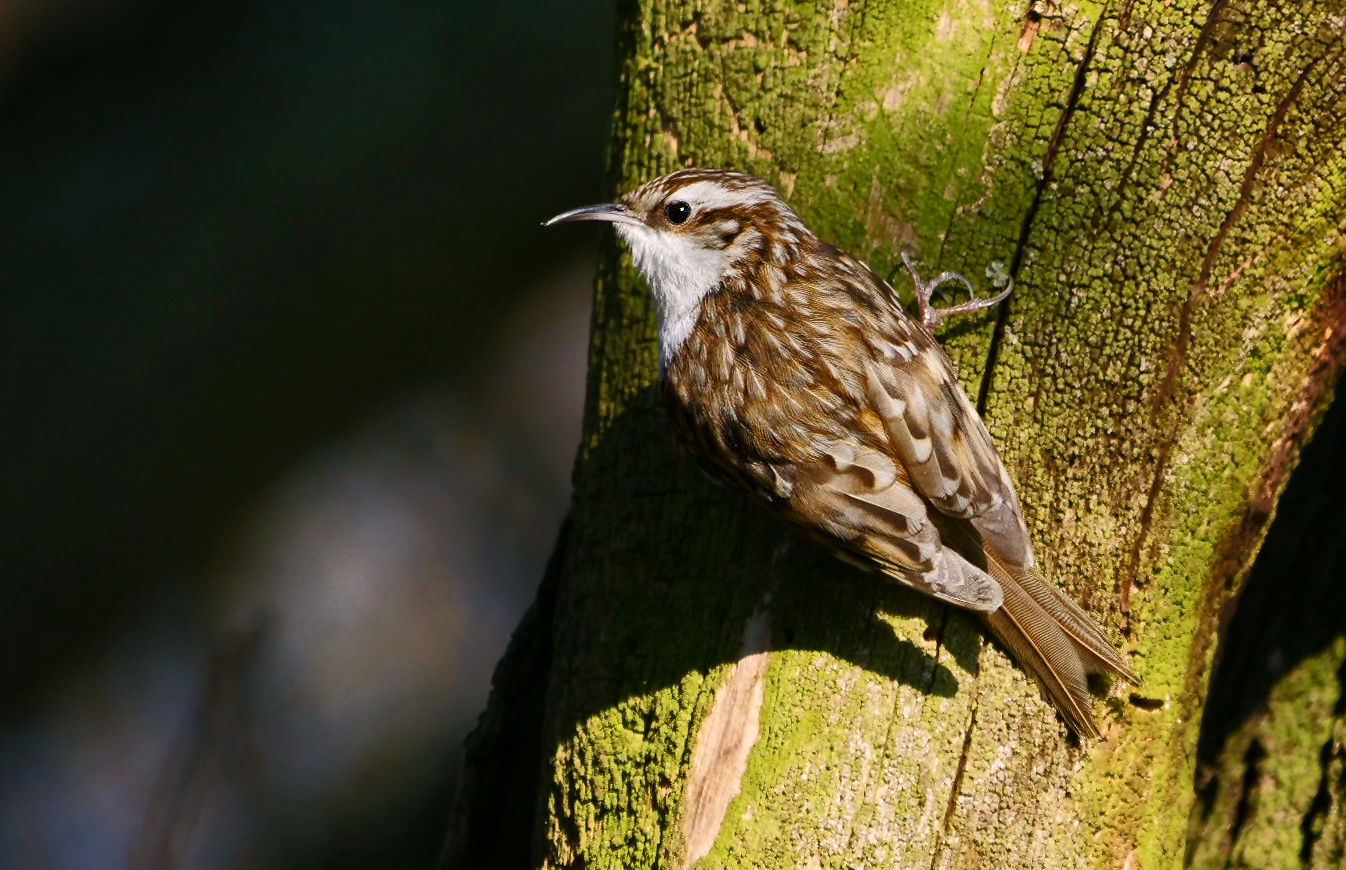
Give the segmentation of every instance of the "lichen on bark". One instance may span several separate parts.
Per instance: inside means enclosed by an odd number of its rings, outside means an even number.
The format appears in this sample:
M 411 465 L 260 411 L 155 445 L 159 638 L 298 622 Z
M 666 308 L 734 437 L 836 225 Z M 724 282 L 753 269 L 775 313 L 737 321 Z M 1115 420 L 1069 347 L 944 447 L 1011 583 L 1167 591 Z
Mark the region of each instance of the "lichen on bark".
M 1076 744 L 1030 682 L 964 615 L 840 565 L 704 481 L 674 450 L 655 397 L 656 353 L 650 305 L 627 260 L 609 243 L 596 294 L 585 434 L 577 469 L 573 527 L 557 593 L 535 852 L 544 867 L 675 867 L 688 863 L 685 792 L 703 724 L 740 658 L 745 623 L 765 605 L 771 627 L 757 738 L 703 867 L 1169 867 L 1181 860 L 1192 805 L 1195 747 L 1221 607 L 1240 583 L 1342 358 L 1343 222 L 1346 218 L 1346 16 L 1334 3 L 1129 0 L 1114 3 L 836 2 L 830 7 L 774 2 L 624 2 L 611 183 L 620 190 L 685 163 L 746 169 L 776 183 L 810 227 L 886 272 L 910 246 L 929 269 L 956 268 L 979 280 L 997 260 L 1016 278 L 1016 292 L 996 315 L 960 323 L 941 334 L 1014 476 L 1045 571 L 1113 629 L 1144 678 L 1143 686 L 1114 685 L 1103 706 L 1104 740 Z

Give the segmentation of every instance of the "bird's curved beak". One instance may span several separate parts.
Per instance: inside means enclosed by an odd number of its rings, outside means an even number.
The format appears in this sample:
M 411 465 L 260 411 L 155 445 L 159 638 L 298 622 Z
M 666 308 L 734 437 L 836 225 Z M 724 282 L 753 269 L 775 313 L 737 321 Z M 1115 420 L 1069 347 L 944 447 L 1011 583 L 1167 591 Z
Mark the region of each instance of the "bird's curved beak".
M 640 220 L 622 203 L 594 205 L 577 208 L 558 215 L 544 222 L 543 227 L 561 223 L 580 221 L 605 221 L 620 223 L 641 224 Z

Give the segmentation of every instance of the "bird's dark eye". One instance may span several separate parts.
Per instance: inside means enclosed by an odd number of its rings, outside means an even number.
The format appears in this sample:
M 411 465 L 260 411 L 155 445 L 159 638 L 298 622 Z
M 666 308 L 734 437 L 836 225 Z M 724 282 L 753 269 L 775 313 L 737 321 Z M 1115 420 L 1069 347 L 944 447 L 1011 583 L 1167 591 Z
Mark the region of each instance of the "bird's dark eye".
M 669 221 L 674 224 L 682 224 L 687 220 L 691 213 L 691 207 L 686 201 L 675 201 L 667 205 L 666 210 L 666 215 Z

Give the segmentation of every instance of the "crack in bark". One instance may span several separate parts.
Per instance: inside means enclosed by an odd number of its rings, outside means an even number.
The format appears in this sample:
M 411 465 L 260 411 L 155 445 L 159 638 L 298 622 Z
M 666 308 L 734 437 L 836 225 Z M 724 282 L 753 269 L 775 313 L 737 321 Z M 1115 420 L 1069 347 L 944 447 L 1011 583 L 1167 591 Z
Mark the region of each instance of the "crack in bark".
M 1159 106 L 1174 88 L 1175 80 L 1171 78 L 1153 97 L 1148 108 L 1129 162 L 1119 178 L 1113 203 L 1102 217 L 1105 221 L 1111 219 L 1121 205 L 1123 196 L 1137 165 L 1142 150 L 1149 140 L 1155 115 Z M 1175 124 L 1184 97 L 1193 66 L 1209 40 L 1217 19 L 1228 0 L 1216 0 L 1198 36 L 1193 52 L 1177 76 L 1178 93 L 1174 116 Z M 1129 0 L 1119 17 L 1119 29 L 1126 29 L 1135 0 Z M 1166 172 L 1171 162 L 1171 150 L 1166 157 L 1163 171 Z
M 1342 766 L 1343 746 L 1336 734 L 1332 732 L 1323 744 L 1319 757 L 1320 779 L 1319 786 L 1300 824 L 1302 840 L 1300 855 L 1301 863 L 1306 867 L 1310 866 L 1315 846 L 1322 835 L 1319 819 L 1325 821 L 1340 791 L 1346 784 L 1346 767 Z M 1346 716 L 1346 660 L 1342 661 L 1337 673 L 1339 694 L 1332 713 L 1334 719 L 1340 720 Z M 1338 781 L 1333 783 L 1335 767 Z
M 1228 0 L 1215 0 L 1198 36 L 1196 43 L 1178 78 L 1175 107 L 1173 111 L 1171 125 L 1175 130 L 1183 109 L 1189 81 L 1194 67 L 1210 40 Z M 1172 138 L 1161 169 L 1161 175 L 1168 173 L 1175 155 L 1176 136 Z
M 1132 12 L 1135 4 L 1135 0 L 1125 0 L 1125 4 L 1118 17 L 1119 29 L 1125 30 L 1129 25 Z
M 1268 151 L 1282 122 L 1297 99 L 1319 58 L 1315 57 L 1298 76 L 1275 109 L 1245 171 L 1237 199 L 1209 243 L 1200 265 L 1199 275 L 1180 312 L 1178 330 L 1173 352 L 1152 404 L 1148 420 L 1148 428 L 1154 428 L 1163 409 L 1179 390 L 1179 374 L 1185 362 L 1192 331 L 1192 316 L 1196 303 L 1206 295 L 1215 262 L 1229 233 L 1247 209 L 1256 179 L 1264 167 Z M 1152 525 L 1154 510 L 1184 415 L 1179 411 L 1160 447 L 1139 520 L 1140 525 L 1121 585 L 1119 604 L 1124 634 L 1130 634 L 1130 597 L 1139 569 L 1140 556 Z
M 937 835 L 930 865 L 930 870 L 936 870 L 940 858 L 951 826 L 959 793 L 964 776 L 977 720 L 979 693 L 973 695 L 971 702 L 971 715 L 965 733 L 941 827 Z M 973 690 L 977 690 L 977 682 L 973 680 Z
M 930 677 L 923 689 L 923 694 L 928 697 L 932 692 L 939 673 L 938 667 L 943 647 L 943 639 L 951 609 L 946 605 L 942 610 L 938 627 L 935 634 L 935 643 L 936 643 Z
M 1075 75 L 1067 102 L 1060 116 L 1042 161 L 1042 168 L 1034 193 L 1033 199 L 1025 213 L 1016 247 L 1009 269 L 1011 279 L 1017 279 L 1027 249 L 1027 245 L 1045 190 L 1051 179 L 1051 172 L 1067 127 L 1077 108 L 1085 88 L 1087 71 L 1094 56 L 1098 37 L 1109 7 L 1105 7 L 1090 32 L 1089 39 Z M 987 402 L 1000 347 L 1007 327 L 1010 299 L 998 305 L 996 320 L 975 405 L 979 415 L 985 418 Z
M 1300 93 L 1309 74 L 1318 61 L 1316 57 L 1299 75 L 1273 113 L 1262 138 L 1253 153 L 1240 185 L 1239 196 L 1210 242 L 1200 265 L 1199 276 L 1180 313 L 1178 340 L 1159 391 L 1152 406 L 1149 423 L 1153 425 L 1163 404 L 1176 384 L 1176 374 L 1182 363 L 1191 333 L 1191 315 L 1197 301 L 1206 294 L 1214 264 L 1230 231 L 1246 210 L 1256 178 L 1265 164 L 1266 155 L 1281 123 Z
M 1237 842 L 1240 833 L 1254 809 L 1254 795 L 1260 780 L 1260 763 L 1267 757 L 1267 753 L 1260 740 L 1255 738 L 1250 743 L 1244 755 L 1244 763 L 1245 767 L 1238 800 L 1232 822 L 1227 836 L 1231 846 Z

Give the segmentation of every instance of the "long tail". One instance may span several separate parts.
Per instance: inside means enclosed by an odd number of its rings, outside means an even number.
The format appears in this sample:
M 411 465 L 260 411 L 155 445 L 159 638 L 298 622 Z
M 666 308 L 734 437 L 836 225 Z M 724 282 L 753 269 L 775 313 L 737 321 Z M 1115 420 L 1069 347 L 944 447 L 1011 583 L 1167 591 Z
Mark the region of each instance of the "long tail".
M 1086 677 L 1091 673 L 1115 673 L 1134 684 L 1138 678 L 1099 627 L 1085 611 L 1047 582 L 1038 569 L 1009 568 L 990 558 L 989 571 L 1001 584 L 1004 594 L 1003 607 L 983 616 L 990 629 L 1020 663 L 1043 687 L 1070 727 L 1081 736 L 1098 737 L 1099 731 L 1091 716 L 1091 700 Z

